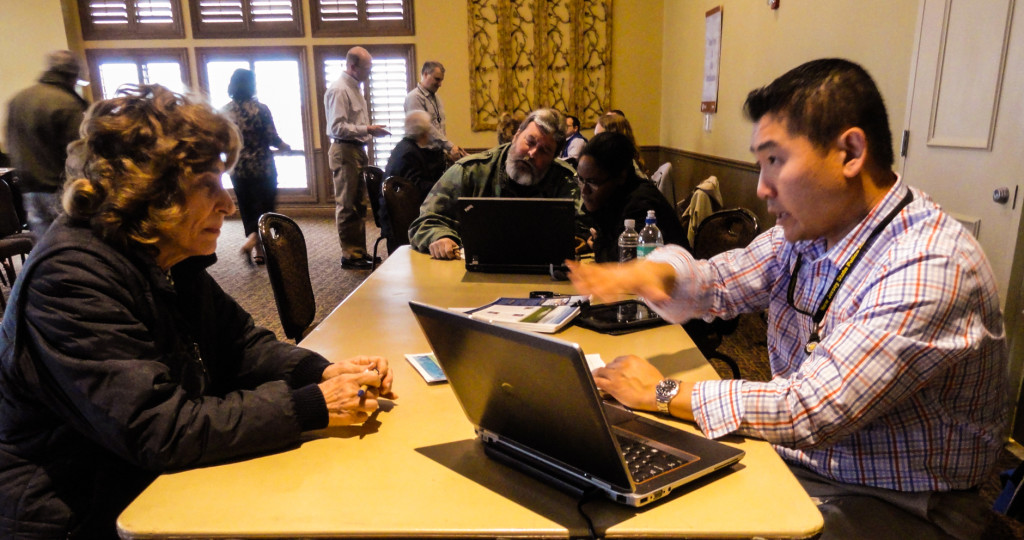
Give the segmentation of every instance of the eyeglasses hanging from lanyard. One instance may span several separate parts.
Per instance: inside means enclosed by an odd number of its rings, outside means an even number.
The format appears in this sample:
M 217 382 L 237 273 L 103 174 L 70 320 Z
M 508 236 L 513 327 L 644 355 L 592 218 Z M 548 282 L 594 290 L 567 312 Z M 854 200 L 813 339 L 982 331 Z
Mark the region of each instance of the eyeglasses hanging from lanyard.
M 787 294 L 787 302 L 789 306 L 799 313 L 811 317 L 813 326 L 805 348 L 806 353 L 811 354 L 821 339 L 819 334 L 824 317 L 842 284 L 867 250 L 877 237 L 899 213 L 904 208 L 913 200 L 913 193 L 908 189 L 907 193 L 899 203 L 875 228 L 861 246 L 857 248 L 840 270 L 817 309 L 812 313 L 797 308 L 794 303 L 794 293 L 796 282 L 796 278 L 802 266 L 802 256 L 798 254 L 796 263 L 791 273 Z

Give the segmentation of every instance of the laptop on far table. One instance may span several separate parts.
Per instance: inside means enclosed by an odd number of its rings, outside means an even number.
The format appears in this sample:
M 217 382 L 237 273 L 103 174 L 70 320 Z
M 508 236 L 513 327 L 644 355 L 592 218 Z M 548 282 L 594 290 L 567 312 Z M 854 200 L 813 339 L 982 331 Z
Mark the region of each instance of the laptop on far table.
M 744 455 L 744 451 L 643 417 L 601 399 L 580 346 L 574 343 L 476 320 L 457 312 L 416 302 L 409 303 L 455 394 L 489 456 L 570 491 L 583 492 L 596 488 L 612 501 L 638 507 L 661 498 L 679 486 L 738 462 Z
M 467 270 L 472 271 L 506 273 L 547 274 L 562 266 L 563 261 L 575 258 L 575 200 L 569 199 L 471 197 L 460 197 L 457 202 L 460 217 L 459 228 Z

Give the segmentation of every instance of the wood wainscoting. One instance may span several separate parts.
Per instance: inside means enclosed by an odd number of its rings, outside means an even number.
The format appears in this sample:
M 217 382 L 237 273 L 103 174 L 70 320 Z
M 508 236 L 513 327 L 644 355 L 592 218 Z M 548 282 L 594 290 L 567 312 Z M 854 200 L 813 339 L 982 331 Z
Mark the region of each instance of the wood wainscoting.
M 641 149 L 647 168 L 653 171 L 666 162 L 672 162 L 671 179 L 673 183 L 677 199 L 684 200 L 700 182 L 712 175 L 718 178 L 725 208 L 742 207 L 752 211 L 757 217 L 762 231 L 775 225 L 775 217 L 767 212 L 766 205 L 756 194 L 759 170 L 756 164 L 707 155 L 671 148 L 656 146 L 645 146 Z

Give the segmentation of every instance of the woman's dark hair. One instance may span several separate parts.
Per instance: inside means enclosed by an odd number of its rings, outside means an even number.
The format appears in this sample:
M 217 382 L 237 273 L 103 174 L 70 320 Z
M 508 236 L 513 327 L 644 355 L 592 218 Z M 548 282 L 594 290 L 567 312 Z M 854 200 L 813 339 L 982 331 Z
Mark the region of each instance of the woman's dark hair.
M 891 133 L 884 101 L 871 77 L 861 66 L 844 59 L 831 58 L 815 60 L 801 65 L 784 74 L 768 85 L 750 92 L 744 105 L 745 115 L 755 123 L 768 113 L 784 121 L 789 134 L 805 136 L 819 149 L 830 148 L 840 134 L 851 127 L 860 127 L 864 132 L 868 143 L 869 153 L 877 166 L 890 169 L 894 161 Z
M 183 218 L 187 182 L 196 175 L 223 167 L 226 172 L 235 165 L 241 145 L 241 137 L 235 125 L 204 101 L 176 94 L 159 85 L 125 85 L 118 90 L 114 98 L 98 101 L 90 107 L 80 128 L 80 138 L 69 145 L 66 166 L 67 178 L 62 199 L 63 207 L 70 218 L 88 222 L 99 237 L 120 249 L 127 250 L 130 244 L 153 245 Z
M 229 96 L 235 101 L 246 101 L 252 98 L 256 93 L 256 84 L 254 71 L 239 68 L 234 71 L 229 82 L 228 91 Z
M 610 178 L 628 178 L 635 175 L 635 169 L 633 164 L 634 154 L 634 144 L 624 134 L 607 131 L 596 135 L 589 140 L 581 151 L 580 161 L 585 155 L 593 159 L 598 168 L 607 172 Z

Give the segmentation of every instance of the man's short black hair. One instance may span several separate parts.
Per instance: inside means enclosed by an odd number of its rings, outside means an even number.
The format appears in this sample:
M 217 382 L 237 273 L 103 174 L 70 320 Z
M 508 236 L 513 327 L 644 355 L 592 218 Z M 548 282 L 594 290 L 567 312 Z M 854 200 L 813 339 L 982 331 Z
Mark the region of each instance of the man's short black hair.
M 572 120 L 572 126 L 576 128 L 580 128 L 580 122 L 578 118 L 574 116 L 570 115 L 566 115 L 566 118 Z
M 744 114 L 755 123 L 769 113 L 784 120 L 789 134 L 806 136 L 818 148 L 829 148 L 844 130 L 859 126 L 865 133 L 870 154 L 877 166 L 890 169 L 894 162 L 891 133 L 884 101 L 870 75 L 860 66 L 848 60 L 833 58 L 814 60 L 797 67 L 784 74 L 768 85 L 750 92 L 744 105 Z
M 426 75 L 432 73 L 436 69 L 440 69 L 443 74 L 446 71 L 443 65 L 439 62 L 435 61 L 425 61 L 421 69 L 421 75 Z
M 635 170 L 633 162 L 634 154 L 634 146 L 631 140 L 624 134 L 606 131 L 596 135 L 589 140 L 581 151 L 580 161 L 585 155 L 593 159 L 598 168 L 608 173 L 609 178 L 629 177 L 635 174 Z

